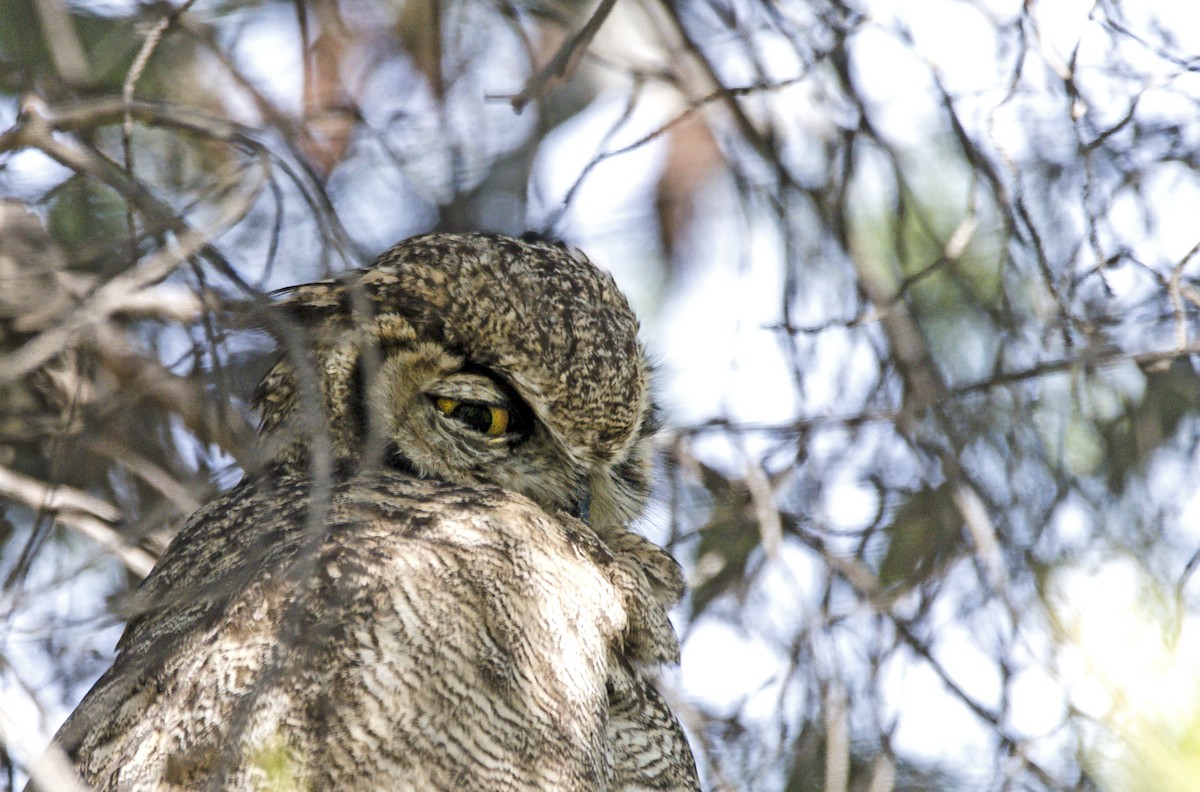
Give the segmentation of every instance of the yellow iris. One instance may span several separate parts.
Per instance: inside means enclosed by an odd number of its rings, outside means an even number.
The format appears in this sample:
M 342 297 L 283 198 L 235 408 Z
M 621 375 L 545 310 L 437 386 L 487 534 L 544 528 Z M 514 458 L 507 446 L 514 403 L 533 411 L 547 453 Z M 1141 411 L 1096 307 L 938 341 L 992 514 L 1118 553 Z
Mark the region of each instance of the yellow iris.
M 495 405 L 477 402 L 465 402 L 445 397 L 438 397 L 433 401 L 439 412 L 462 423 L 475 430 L 492 437 L 501 436 L 508 431 L 510 420 L 510 411 L 506 408 Z

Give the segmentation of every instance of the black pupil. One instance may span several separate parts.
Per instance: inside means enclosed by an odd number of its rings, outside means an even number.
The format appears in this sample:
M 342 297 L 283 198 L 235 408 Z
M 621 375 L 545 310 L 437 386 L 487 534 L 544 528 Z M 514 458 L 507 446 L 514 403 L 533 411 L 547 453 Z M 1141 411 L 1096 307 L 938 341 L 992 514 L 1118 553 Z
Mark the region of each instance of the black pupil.
M 491 410 L 485 406 L 477 404 L 464 403 L 459 405 L 450 413 L 450 417 L 463 423 L 474 430 L 485 433 L 490 429 L 492 422 Z

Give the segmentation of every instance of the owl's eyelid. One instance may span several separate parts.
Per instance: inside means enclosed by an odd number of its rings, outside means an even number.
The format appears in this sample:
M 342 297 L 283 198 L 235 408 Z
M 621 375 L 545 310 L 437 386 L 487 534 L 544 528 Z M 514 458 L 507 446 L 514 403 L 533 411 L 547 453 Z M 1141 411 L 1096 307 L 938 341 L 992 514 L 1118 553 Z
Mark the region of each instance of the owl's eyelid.
M 489 400 L 480 398 L 466 397 L 462 397 L 437 391 L 431 391 L 425 394 L 429 400 L 435 404 L 439 401 L 444 400 L 452 401 L 458 404 L 495 408 L 512 411 L 515 407 L 512 403 L 502 397 L 501 400 Z
M 491 407 L 497 407 L 511 410 L 517 408 L 518 404 L 507 386 L 499 379 L 486 373 L 470 370 L 463 370 L 450 375 L 430 387 L 426 394 L 432 398 L 449 398 L 463 403 Z

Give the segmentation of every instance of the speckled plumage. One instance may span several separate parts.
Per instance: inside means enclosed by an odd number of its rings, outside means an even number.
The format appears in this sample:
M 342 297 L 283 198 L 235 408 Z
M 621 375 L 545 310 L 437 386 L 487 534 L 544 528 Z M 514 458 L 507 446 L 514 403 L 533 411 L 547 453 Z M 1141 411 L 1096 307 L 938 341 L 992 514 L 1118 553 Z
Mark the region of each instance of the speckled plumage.
M 554 244 L 481 235 L 431 235 L 399 243 L 369 268 L 335 281 L 295 287 L 280 295 L 285 311 L 307 332 L 308 365 L 283 358 L 257 391 L 269 464 L 190 518 L 139 592 L 115 662 L 64 726 L 57 738 L 96 789 L 660 790 L 696 790 L 698 785 L 692 756 L 677 722 L 643 673 L 646 666 L 678 660 L 678 646 L 666 612 L 683 591 L 678 566 L 664 551 L 626 529 L 648 493 L 650 416 L 646 359 L 636 338 L 637 322 L 612 280 L 576 253 Z M 509 420 L 491 435 L 445 404 L 497 405 Z

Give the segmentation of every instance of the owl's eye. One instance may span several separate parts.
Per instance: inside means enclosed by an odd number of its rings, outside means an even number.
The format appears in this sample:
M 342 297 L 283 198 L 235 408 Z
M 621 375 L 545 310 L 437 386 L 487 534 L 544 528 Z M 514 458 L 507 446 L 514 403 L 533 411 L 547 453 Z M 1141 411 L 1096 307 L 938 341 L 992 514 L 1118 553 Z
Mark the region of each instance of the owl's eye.
M 502 436 L 508 431 L 511 415 L 507 408 L 492 404 L 464 401 L 443 397 L 434 399 L 435 408 L 444 415 L 460 422 L 474 430 L 492 437 Z

